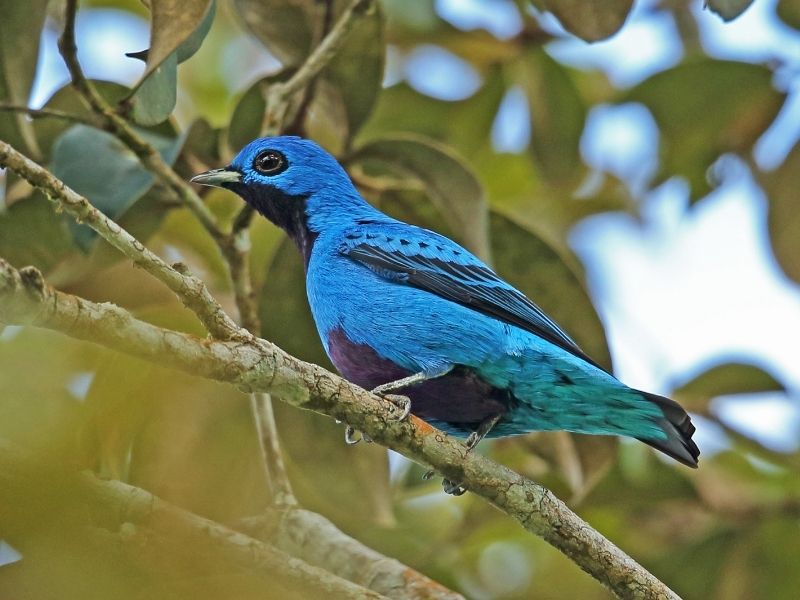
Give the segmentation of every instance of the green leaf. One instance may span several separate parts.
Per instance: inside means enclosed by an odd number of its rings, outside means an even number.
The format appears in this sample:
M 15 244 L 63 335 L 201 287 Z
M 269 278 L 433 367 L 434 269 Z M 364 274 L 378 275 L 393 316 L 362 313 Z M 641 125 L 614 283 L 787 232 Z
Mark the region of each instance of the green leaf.
M 661 160 L 659 181 L 677 174 L 685 177 L 691 186 L 691 199 L 698 199 L 711 190 L 706 175 L 708 169 L 724 152 L 748 153 L 755 142 L 772 122 L 780 109 L 786 95 L 774 89 L 771 82 L 773 74 L 769 69 L 758 65 L 702 58 L 683 63 L 671 69 L 658 73 L 634 88 L 624 97 L 624 101 L 641 102 L 650 109 L 661 131 Z
M 314 93 L 307 109 L 304 121 L 305 135 L 314 140 L 334 155 L 340 155 L 347 151 L 349 143 L 349 137 L 348 116 L 343 95 L 338 88 L 325 79 L 319 79 L 314 86 Z
M 216 1 L 212 0 L 200 24 L 177 48 L 153 68 L 148 67 L 145 75 L 135 87 L 127 102 L 131 117 L 138 124 L 146 126 L 161 123 L 169 117 L 175 106 L 177 98 L 177 65 L 191 57 L 199 49 L 213 22 L 216 10 Z M 152 48 L 146 51 L 129 55 L 135 57 L 145 57 L 149 61 L 153 52 Z
M 570 265 L 577 263 L 572 256 L 568 261 L 549 244 L 542 239 L 505 216 L 492 211 L 490 219 L 490 228 L 495 269 L 498 273 L 524 293 L 568 333 L 584 350 L 587 354 L 604 366 L 610 367 L 611 361 L 603 326 L 586 290 L 582 274 Z
M 40 33 L 44 25 L 48 0 L 32 0 L 28 2 L 21 2 L 17 0 L 0 0 L 0 80 L 0 102 L 26 106 L 35 74 L 39 47 Z M 39 148 L 36 142 L 32 125 L 24 113 L 0 111 L 0 138 L 10 143 L 22 151 L 35 156 L 39 154 Z
M 227 135 L 228 146 L 233 152 L 237 152 L 245 145 L 260 135 L 266 105 L 264 97 L 264 91 L 266 87 L 273 83 L 287 80 L 292 74 L 294 70 L 286 69 L 255 82 L 242 96 L 233 111 Z
M 713 397 L 734 394 L 746 394 L 760 392 L 779 392 L 785 389 L 783 385 L 771 375 L 759 367 L 745 363 L 732 362 L 712 367 L 675 390 L 673 394 L 686 408 L 695 409 L 704 408 Z
M 259 313 L 262 323 L 262 336 L 273 341 L 290 353 L 306 361 L 321 365 L 329 369 L 334 369 L 323 349 L 309 309 L 305 291 L 305 271 L 301 257 L 297 249 L 291 241 L 284 239 L 277 249 L 269 266 L 266 279 L 260 296 Z
M 45 108 L 54 109 L 73 114 L 79 117 L 89 119 L 95 116 L 71 84 L 66 84 L 55 92 L 45 104 Z M 55 140 L 74 123 L 67 120 L 46 118 L 34 120 L 34 127 L 37 139 L 42 148 L 44 159 L 49 160 Z M 109 104 L 114 105 L 122 101 L 131 94 L 131 90 L 125 86 L 112 82 L 97 80 L 92 80 L 94 87 Z M 177 134 L 174 125 L 168 122 L 164 122 L 147 130 L 157 135 L 168 137 L 173 137 Z
M 603 40 L 615 34 L 623 25 L 633 5 L 633 0 L 532 0 L 533 4 L 538 8 L 552 13 L 560 22 L 566 30 L 589 42 Z
M 543 177 L 551 182 L 571 187 L 577 187 L 586 170 L 581 158 L 579 147 L 586 116 L 586 107 L 567 69 L 554 60 L 542 48 L 535 48 L 525 53 L 517 67 L 518 77 L 526 93 L 530 107 L 533 134 L 531 144 L 532 155 L 540 167 Z
M 154 176 L 142 166 L 137 157 L 125 146 L 111 134 L 83 125 L 75 125 L 63 133 L 54 143 L 52 155 L 52 173 L 74 190 L 88 198 L 98 209 L 111 218 L 116 218 L 125 213 L 153 184 Z M 173 164 L 183 142 L 183 138 L 166 138 L 139 130 L 140 135 L 155 147 L 168 164 Z M 73 230 L 76 242 L 86 250 L 96 236 L 87 226 L 77 226 Z
M 360 17 L 354 28 L 335 57 L 323 71 L 322 76 L 338 93 L 345 108 L 348 134 L 351 139 L 370 115 L 380 93 L 383 77 L 385 55 L 384 30 L 384 20 L 379 5 L 375 9 Z M 342 10 L 346 4 L 341 3 Z
M 130 115 L 137 124 L 145 126 L 155 125 L 164 121 L 169 117 L 175 106 L 177 98 L 177 52 L 171 54 L 148 75 L 140 84 L 128 100 L 130 107 Z
M 752 4 L 753 0 L 706 0 L 705 7 L 721 17 L 723 21 L 729 22 L 737 17 L 741 14 Z
M 301 64 L 310 51 L 312 42 L 312 17 L 315 8 L 313 0 L 300 0 L 289 2 L 282 0 L 235 0 L 234 4 L 237 14 L 243 21 L 252 34 L 286 67 L 295 67 Z
M 71 84 L 68 83 L 56 91 L 47 101 L 44 108 L 63 111 L 84 118 L 91 118 L 93 114 Z M 35 119 L 34 126 L 37 139 L 42 148 L 44 159 L 48 160 L 52 151 L 52 146 L 57 138 L 73 124 L 63 119 Z M 129 88 L 119 84 L 111 82 L 93 80 L 92 83 L 104 99 L 113 105 L 125 98 L 130 92 Z
M 733 362 L 714 366 L 676 389 L 673 394 L 687 409 L 694 410 L 705 408 L 710 400 L 716 397 L 724 395 L 778 391 L 783 391 L 785 387 L 770 374 L 759 367 L 750 364 Z
M 72 250 L 72 241 L 64 218 L 56 214 L 50 202 L 40 194 L 34 194 L 29 198 L 15 203 L 6 211 L 0 212 L 0 255 L 16 266 L 34 265 L 45 273 L 49 271 Z
M 151 0 L 151 33 L 150 46 L 147 52 L 147 65 L 139 86 L 165 61 L 186 42 L 187 44 L 180 52 L 181 60 L 185 60 L 198 49 L 205 34 L 210 27 L 211 22 L 207 20 L 208 15 L 213 20 L 214 5 L 212 0 Z
M 795 29 L 800 29 L 800 2 L 797 0 L 781 0 L 777 6 L 777 15 L 786 24 Z
M 505 92 L 502 70 L 495 68 L 487 74 L 480 90 L 468 99 L 453 102 L 438 100 L 420 93 L 404 83 L 397 84 L 382 91 L 371 117 L 359 133 L 358 142 L 384 137 L 402 132 L 411 132 L 424 135 L 446 143 L 466 157 L 471 157 L 477 149 L 489 146 L 492 125 Z
M 222 158 L 220 154 L 222 130 L 211 126 L 209 122 L 203 118 L 199 118 L 193 122 L 189 127 L 186 134 L 186 141 L 183 148 L 183 154 L 189 154 L 193 157 L 209 167 L 219 165 Z
M 178 64 L 182 63 L 190 58 L 199 50 L 213 23 L 216 13 L 216 0 L 211 0 L 209 7 L 203 19 L 196 29 L 178 47 L 176 51 Z
M 772 173 L 759 173 L 759 178 L 769 197 L 769 205 L 768 224 L 773 251 L 778 262 L 786 274 L 797 282 L 800 282 L 800 202 L 797 195 L 800 188 L 800 143 L 792 149 L 782 165 Z
M 757 527 L 752 554 L 750 558 L 753 582 L 752 589 L 757 595 L 772 600 L 791 600 L 796 597 L 796 591 L 800 585 L 800 572 L 797 568 L 796 558 L 800 553 L 800 539 L 796 533 L 797 523 L 796 512 L 791 509 L 780 510 L 776 506 L 772 515 L 765 517 Z M 796 498 L 786 494 L 785 503 L 790 506 L 796 503 Z
M 360 148 L 352 158 L 356 161 L 378 161 L 397 174 L 416 179 L 438 209 L 459 240 L 475 254 L 488 260 L 490 252 L 488 236 L 488 210 L 481 185 L 467 164 L 451 150 L 442 144 L 420 136 L 405 134 L 373 141 Z

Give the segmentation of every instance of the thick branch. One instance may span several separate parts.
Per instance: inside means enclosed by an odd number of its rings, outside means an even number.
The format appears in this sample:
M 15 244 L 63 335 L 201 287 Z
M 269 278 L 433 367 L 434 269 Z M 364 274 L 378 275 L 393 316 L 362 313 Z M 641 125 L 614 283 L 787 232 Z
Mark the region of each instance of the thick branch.
M 259 539 L 269 540 L 282 550 L 305 561 L 395 600 L 463 600 L 462 595 L 458 594 L 394 559 L 385 556 L 341 532 L 335 525 L 319 514 L 304 509 L 293 509 L 285 511 L 269 511 L 263 516 L 244 520 L 239 527 L 245 532 Z
M 179 296 L 183 303 L 199 317 L 210 333 L 221 340 L 242 337 L 243 333 L 217 303 L 201 280 L 185 272 L 180 272 L 166 263 L 115 222 L 107 217 L 82 197 L 42 167 L 15 150 L 8 144 L 0 140 L 0 166 L 9 168 L 28 181 L 31 185 L 40 189 L 58 206 L 77 220 L 86 224 L 140 267 L 164 283 Z
M 317 366 L 296 359 L 265 340 L 230 342 L 197 339 L 192 336 L 162 329 L 137 320 L 120 308 L 107 304 L 97 304 L 56 291 L 43 284 L 37 270 L 29 269 L 18 272 L 6 262 L 0 262 L 0 322 L 33 325 L 52 329 L 197 375 L 233 384 L 246 391 L 270 392 L 296 407 L 312 410 L 346 422 L 369 435 L 372 439 L 423 465 L 432 467 L 451 480 L 462 482 L 467 489 L 481 496 L 518 521 L 527 530 L 542 537 L 622 598 L 670 599 L 679 598 L 670 589 L 575 514 L 549 490 L 476 453 L 467 453 L 464 445 L 414 416 L 402 422 L 396 420 L 394 408 L 380 398 Z
M 101 514 L 107 516 L 102 524 L 131 555 L 156 555 L 180 553 L 189 548 L 194 555 L 209 554 L 264 581 L 266 591 L 274 592 L 273 586 L 277 584 L 308 597 L 334 598 L 343 600 L 380 599 L 386 597 L 290 555 L 275 547 L 171 504 L 142 489 L 117 481 L 99 479 L 90 474 L 69 472 L 51 464 L 43 466 L 8 442 L 0 440 L 0 497 L 14 499 L 19 511 L 36 510 L 42 500 L 29 498 L 27 502 L 19 502 L 31 489 L 40 490 L 41 484 L 31 486 L 31 480 L 45 479 L 49 482 L 58 481 L 60 489 L 68 489 L 71 496 L 79 496 L 83 505 L 93 507 L 85 516 Z M 94 525 L 88 522 L 84 526 Z

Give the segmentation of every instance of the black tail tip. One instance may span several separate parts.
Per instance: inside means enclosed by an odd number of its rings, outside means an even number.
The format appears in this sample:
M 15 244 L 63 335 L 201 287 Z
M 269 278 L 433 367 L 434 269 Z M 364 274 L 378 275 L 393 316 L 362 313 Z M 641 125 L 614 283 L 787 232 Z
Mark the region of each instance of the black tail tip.
M 642 392 L 643 396 L 658 406 L 662 411 L 664 415 L 663 419 L 659 420 L 659 424 L 668 437 L 664 440 L 639 439 L 688 467 L 697 468 L 700 451 L 692 437 L 696 430 L 687 412 L 675 401 L 658 395 Z

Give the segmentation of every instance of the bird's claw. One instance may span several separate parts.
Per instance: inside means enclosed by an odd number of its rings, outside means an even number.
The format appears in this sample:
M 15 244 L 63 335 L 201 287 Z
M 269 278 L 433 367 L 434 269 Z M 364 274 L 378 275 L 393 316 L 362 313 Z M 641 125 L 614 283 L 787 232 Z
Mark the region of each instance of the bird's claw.
M 357 432 L 355 428 L 349 425 L 347 425 L 345 429 L 345 443 L 349 445 L 353 445 L 357 444 L 362 440 L 366 443 L 371 443 L 374 441 L 370 437 L 362 432 Z M 359 437 L 356 437 L 356 433 L 359 433 Z
M 402 421 L 406 419 L 410 413 L 411 409 L 411 400 L 406 396 L 381 392 L 373 390 L 373 392 L 389 402 L 399 409 L 401 413 L 397 418 L 398 421 Z
M 360 437 L 356 438 L 355 436 L 356 432 L 355 428 L 349 425 L 345 426 L 345 443 L 349 445 L 355 445 L 361 441 Z
M 463 495 L 467 490 L 467 488 L 461 484 L 457 484 L 443 477 L 442 486 L 444 492 L 450 495 L 457 496 Z M 429 470 L 422 475 L 422 479 L 426 481 L 429 480 L 435 476 L 435 471 Z
M 462 484 L 455 483 L 447 479 L 443 479 L 442 482 L 443 491 L 447 494 L 455 496 L 460 496 L 464 494 L 467 490 Z

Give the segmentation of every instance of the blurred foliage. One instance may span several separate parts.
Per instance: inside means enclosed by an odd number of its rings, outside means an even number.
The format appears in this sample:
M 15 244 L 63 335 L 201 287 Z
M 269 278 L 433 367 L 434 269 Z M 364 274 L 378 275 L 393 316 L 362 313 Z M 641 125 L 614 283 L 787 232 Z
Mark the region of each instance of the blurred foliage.
M 717 184 L 712 169 L 722 155 L 737 155 L 752 170 L 769 197 L 769 229 L 777 260 L 788 276 L 800 282 L 800 145 L 771 172 L 760 172 L 751 151 L 780 109 L 785 96 L 772 85 L 777 65 L 722 61 L 702 53 L 695 27 L 681 27 L 685 52 L 682 62 L 627 89 L 616 89 L 600 70 L 577 70 L 559 62 L 547 51 L 554 34 L 545 31 L 528 2 L 518 1 L 523 32 L 504 40 L 482 30 L 460 31 L 437 15 L 433 1 L 385 1 L 363 21 L 303 99 L 289 131 L 315 138 L 339 156 L 366 197 L 396 216 L 449 234 L 492 261 L 497 270 L 540 304 L 600 363 L 611 364 L 605 334 L 588 294 L 583 269 L 566 242 L 571 226 L 589 215 L 615 210 L 637 215 L 642 194 L 609 173 L 590 173 L 579 148 L 586 118 L 593 105 L 639 102 L 652 113 L 660 133 L 660 162 L 648 189 L 673 176 L 687 180 L 692 201 L 706 196 Z M 247 399 L 234 390 L 44 331 L 7 327 L 0 335 L 0 435 L 46 457 L 127 481 L 207 517 L 228 523 L 255 513 L 268 501 Z M 730 430 L 724 451 L 704 458 L 697 473 L 666 464 L 644 445 L 554 432 L 483 444 L 479 450 L 552 488 L 600 530 L 687 598 L 791 598 L 798 588 L 799 452 L 777 452 Z M 608 593 L 562 556 L 475 497 L 444 498 L 436 481 L 424 482 L 419 467 L 400 462 L 391 475 L 386 452 L 377 446 L 345 447 L 340 428 L 327 419 L 278 405 L 276 409 L 290 473 L 301 502 L 376 548 L 475 598 L 606 598 Z M 225 163 L 242 144 L 258 134 L 264 109 L 263 89 L 297 68 L 347 4 L 341 0 L 235 0 L 231 2 L 151 0 L 153 32 L 149 50 L 128 49 L 146 62 L 145 74 L 132 87 L 98 81 L 100 92 L 134 121 L 183 177 Z M 23 560 L 0 568 L 0 597 L 256 597 L 246 576 L 183 557 L 162 563 L 153 556 L 106 554 L 106 546 L 82 539 L 73 526 L 76 499 L 47 480 L 32 478 L 30 488 L 0 491 L 0 537 L 23 554 Z M 0 111 L 0 136 L 35 157 L 169 260 L 181 260 L 206 280 L 228 310 L 235 311 L 225 266 L 205 232 L 109 134 L 83 124 Z M 167 290 L 52 209 L 46 199 L 8 173 L 0 207 L 0 255 L 18 266 L 34 264 L 59 288 L 93 299 L 116 302 L 153 323 L 201 334 L 199 324 Z M 265 336 L 299 357 L 329 367 L 306 306 L 302 263 L 296 251 L 273 226 L 258 218 L 253 227 L 252 269 Z M 35 60 L 47 2 L 0 1 L 0 103 L 24 104 L 35 76 Z M 469 63 L 481 80 L 480 88 L 465 100 L 447 101 L 428 96 L 398 77 L 398 61 L 422 44 L 439 45 Z M 782 390 L 784 385 L 760 367 L 732 362 L 715 366 L 675 390 L 675 397 L 713 423 L 715 396 Z M 552 12 L 566 30 L 588 41 L 607 38 L 623 27 L 632 3 L 531 1 L 535 9 Z M 490 135 L 501 103 L 511 88 L 523 91 L 534 131 L 529 146 L 514 155 L 495 151 Z M 88 118 L 87 109 L 68 85 L 55 93 L 45 106 Z M 227 223 L 241 204 L 229 193 L 203 190 L 210 209 Z M 708 7 L 726 19 L 737 17 L 750 2 L 717 0 Z M 143 13 L 139 2 L 92 0 L 85 5 Z M 780 2 L 778 13 L 788 26 L 798 27 L 797 2 Z M 665 2 L 653 9 L 685 13 L 685 2 Z M 251 73 L 250 79 L 232 87 L 233 73 Z M 391 50 L 387 88 L 382 86 L 388 45 Z M 266 71 L 262 65 L 280 62 L 282 71 Z M 108 568 L 89 571 L 101 559 Z

